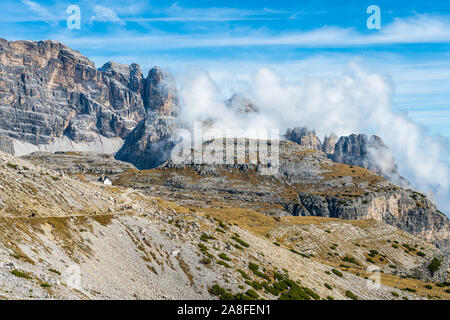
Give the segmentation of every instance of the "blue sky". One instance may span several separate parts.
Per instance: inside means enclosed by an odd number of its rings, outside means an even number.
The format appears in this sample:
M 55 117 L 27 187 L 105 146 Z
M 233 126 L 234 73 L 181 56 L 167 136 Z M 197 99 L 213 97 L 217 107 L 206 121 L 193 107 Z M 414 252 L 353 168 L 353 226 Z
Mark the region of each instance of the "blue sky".
M 425 126 L 430 132 L 450 136 L 450 1 L 423 1 L 323 1 L 319 0 L 303 1 L 238 1 L 232 0 L 211 2 L 194 0 L 186 1 L 55 1 L 27 0 L 7 1 L 1 0 L 0 21 L 0 36 L 9 40 L 27 39 L 36 40 L 51 39 L 60 41 L 81 52 L 95 62 L 98 67 L 110 60 L 125 63 L 137 62 L 146 71 L 155 64 L 176 72 L 189 65 L 199 65 L 210 71 L 219 81 L 228 82 L 226 74 L 234 73 L 236 78 L 252 72 L 260 66 L 268 66 L 293 79 L 304 73 L 323 75 L 331 75 L 341 71 L 351 61 L 355 59 L 369 69 L 391 77 L 395 88 L 394 105 L 399 112 L 407 112 L 409 118 Z M 70 30 L 66 28 L 67 7 L 73 3 L 81 8 L 81 30 Z M 366 26 L 367 6 L 377 4 L 381 10 L 381 30 L 369 30 Z

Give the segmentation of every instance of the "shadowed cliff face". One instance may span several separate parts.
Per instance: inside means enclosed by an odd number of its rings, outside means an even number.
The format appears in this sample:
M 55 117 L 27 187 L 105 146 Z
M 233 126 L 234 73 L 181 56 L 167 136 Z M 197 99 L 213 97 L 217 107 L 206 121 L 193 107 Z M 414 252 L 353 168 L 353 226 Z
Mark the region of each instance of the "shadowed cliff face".
M 47 146 L 53 144 L 58 147 L 49 147 L 48 151 L 56 148 L 60 151 L 97 148 L 102 146 L 104 138 L 125 140 L 134 129 L 138 129 L 131 138 L 136 139 L 143 126 L 150 125 L 150 118 L 158 122 L 159 116 L 175 117 L 178 112 L 178 104 L 175 87 L 169 74 L 156 67 L 151 69 L 146 79 L 137 64 L 127 65 L 109 62 L 97 70 L 94 63 L 79 53 L 56 41 L 21 41 L 9 42 L 0 38 L 0 83 L 2 88 L 0 95 L 0 136 L 4 137 L 0 142 L 2 150 L 12 153 L 17 153 L 13 142 L 7 136 L 25 145 L 19 153 L 24 154 L 26 150 L 35 151 L 35 145 L 40 150 L 46 150 Z M 135 152 L 125 156 L 131 159 L 137 156 Z M 100 150 L 90 150 L 111 152 L 111 147 Z M 159 139 L 147 136 L 151 142 Z
M 171 141 L 172 134 L 177 128 L 176 116 L 178 115 L 180 108 L 177 97 L 177 93 L 173 79 L 168 73 L 163 71 L 159 67 L 151 69 L 145 83 L 144 101 L 148 107 L 147 115 L 134 129 L 127 137 L 122 147 L 115 156 L 116 159 L 132 163 L 139 169 L 146 169 L 153 168 L 160 165 L 168 159 L 174 146 L 172 139 Z
M 143 77 L 138 65 L 128 66 L 110 63 L 97 70 L 92 62 L 82 55 L 58 42 L 50 41 L 33 42 L 29 41 L 11 42 L 0 40 L 0 81 L 2 85 L 2 93 L 0 97 L 0 134 L 34 144 L 46 144 L 65 135 L 75 142 L 92 141 L 98 134 L 108 138 L 117 137 L 124 138 L 146 114 L 141 94 L 143 87 Z

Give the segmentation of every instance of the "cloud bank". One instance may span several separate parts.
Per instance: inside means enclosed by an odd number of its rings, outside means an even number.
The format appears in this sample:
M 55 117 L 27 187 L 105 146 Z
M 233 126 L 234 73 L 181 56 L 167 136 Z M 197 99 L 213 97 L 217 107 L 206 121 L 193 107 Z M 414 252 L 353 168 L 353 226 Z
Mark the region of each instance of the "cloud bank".
M 383 138 L 386 144 L 394 153 L 399 169 L 399 173 L 411 181 L 415 188 L 430 195 L 437 203 L 438 207 L 446 213 L 450 212 L 450 173 L 449 140 L 443 137 L 431 135 L 422 127 L 411 121 L 404 115 L 394 111 L 392 101 L 394 94 L 393 83 L 385 76 L 364 70 L 357 63 L 351 62 L 346 72 L 336 77 L 315 77 L 302 76 L 297 82 L 287 81 L 272 70 L 265 68 L 258 69 L 244 85 L 241 81 L 239 88 L 233 88 L 255 103 L 260 110 L 258 114 L 240 114 L 226 106 L 225 102 L 231 89 L 218 86 L 206 71 L 192 70 L 179 75 L 177 80 L 182 108 L 181 119 L 190 122 L 197 120 L 210 120 L 215 122 L 214 129 L 223 131 L 227 129 L 241 129 L 249 131 L 257 129 L 280 129 L 280 133 L 295 126 L 305 126 L 316 131 L 320 137 L 333 132 L 339 135 L 348 135 L 352 133 L 360 133 L 375 134 Z

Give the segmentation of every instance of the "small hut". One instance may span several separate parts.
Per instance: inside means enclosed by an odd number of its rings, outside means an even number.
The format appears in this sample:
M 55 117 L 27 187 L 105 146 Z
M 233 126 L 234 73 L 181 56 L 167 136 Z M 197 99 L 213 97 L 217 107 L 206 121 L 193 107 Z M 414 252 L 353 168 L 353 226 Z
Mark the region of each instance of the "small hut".
M 111 186 L 112 184 L 112 180 L 107 176 L 103 175 L 99 178 L 98 182 L 99 181 L 105 185 Z

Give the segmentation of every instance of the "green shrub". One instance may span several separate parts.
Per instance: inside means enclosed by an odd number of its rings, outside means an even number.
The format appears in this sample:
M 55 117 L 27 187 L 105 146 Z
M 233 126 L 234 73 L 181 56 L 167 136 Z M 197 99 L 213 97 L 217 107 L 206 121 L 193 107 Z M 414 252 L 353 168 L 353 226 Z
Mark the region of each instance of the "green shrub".
M 227 291 L 223 288 L 218 285 L 219 284 L 214 284 L 209 290 L 209 293 L 216 296 L 221 297 L 227 294 Z
M 210 235 L 204 234 L 206 233 L 203 233 L 200 238 L 201 241 L 208 242 L 208 240 L 212 240 L 216 239 L 216 238 Z
M 343 259 L 343 261 L 352 263 L 359 266 L 360 265 L 358 261 L 352 257 L 346 256 Z
M 343 273 L 338 270 L 333 268 L 331 271 L 336 275 L 340 277 L 343 277 Z
M 240 269 L 236 270 L 240 273 L 243 278 L 247 280 L 251 280 L 252 279 L 248 276 L 249 275 L 242 270 Z
M 421 257 L 425 257 L 427 255 L 421 251 L 419 251 L 418 250 L 417 255 Z
M 358 300 L 358 297 L 349 290 L 348 289 L 345 293 L 346 296 L 353 300 Z
M 293 281 L 289 279 L 286 279 L 285 282 L 289 288 L 290 289 L 286 292 L 282 293 L 279 298 L 279 300 L 310 300 L 311 298 L 306 291 Z
M 435 259 L 434 257 L 428 267 L 429 270 L 433 273 L 439 270 L 441 266 L 441 261 L 437 258 L 435 256 Z
M 273 242 L 273 244 L 279 247 L 281 245 L 279 243 L 275 242 Z
M 366 261 L 370 263 L 375 264 L 375 262 L 372 258 L 368 257 L 370 258 L 366 258 Z
M 303 290 L 311 297 L 316 300 L 319 300 L 320 298 L 320 296 L 312 290 L 306 287 L 302 287 Z
M 228 257 L 225 253 L 221 253 L 217 256 L 221 259 L 227 261 L 231 261 L 232 259 Z
M 396 292 L 393 291 L 391 292 L 392 296 L 397 297 L 399 297 L 399 294 Z
M 335 299 L 331 296 L 327 296 L 327 300 L 333 300 Z
M 250 245 L 238 237 L 236 236 L 234 236 L 231 238 L 242 246 L 248 248 Z
M 248 266 L 251 271 L 256 275 L 268 281 L 270 281 L 270 278 L 265 274 L 259 271 L 259 266 L 256 264 L 252 262 L 250 262 Z
M 221 260 L 220 260 L 216 262 L 218 263 L 217 264 L 221 265 L 227 268 L 231 268 L 231 266 L 225 262 Z
M 59 275 L 61 275 L 61 273 L 57 270 L 53 269 L 49 268 L 51 269 L 48 269 L 49 271 L 55 273 Z
M 254 299 L 258 299 L 259 297 L 259 296 L 253 289 L 249 289 L 248 291 L 247 289 L 246 295 Z
M 40 286 L 43 287 L 47 288 L 51 287 L 51 285 L 47 283 L 41 283 Z
M 280 273 L 276 272 L 275 273 L 274 271 L 273 276 L 274 279 L 279 281 L 284 279 L 284 275 Z
M 16 269 L 15 269 L 10 273 L 17 277 L 28 279 L 32 279 L 32 277 L 26 273 L 18 270 Z
M 406 287 L 408 288 L 405 288 L 406 291 L 411 292 L 417 292 L 417 290 L 412 288 Z
M 426 284 L 428 285 L 423 286 L 428 289 L 432 289 L 434 287 L 432 285 Z
M 212 260 L 213 259 L 205 257 L 203 258 L 202 258 L 200 262 L 205 265 L 207 265 L 211 264 Z
M 324 283 L 324 285 L 327 289 L 331 290 L 334 288 L 330 287 L 332 286 L 327 283 Z
M 8 167 L 13 169 L 17 169 L 18 167 L 18 165 L 17 164 L 8 163 L 6 164 L 7 166 Z
M 398 249 L 399 248 L 397 244 L 392 244 L 392 246 L 393 248 Z
M 263 288 L 263 284 L 257 281 L 253 281 L 255 280 L 252 281 L 247 283 L 255 289 L 257 290 L 261 290 Z

